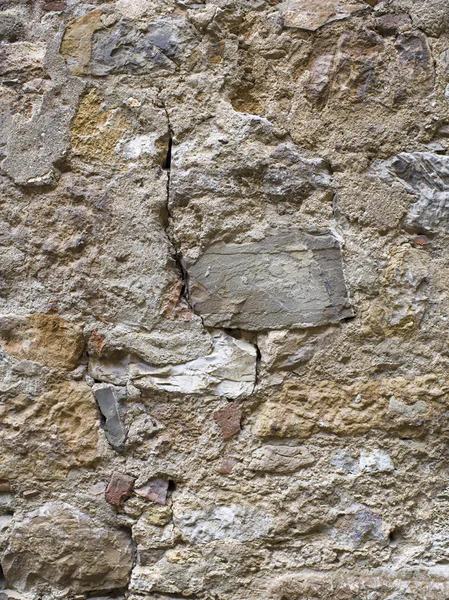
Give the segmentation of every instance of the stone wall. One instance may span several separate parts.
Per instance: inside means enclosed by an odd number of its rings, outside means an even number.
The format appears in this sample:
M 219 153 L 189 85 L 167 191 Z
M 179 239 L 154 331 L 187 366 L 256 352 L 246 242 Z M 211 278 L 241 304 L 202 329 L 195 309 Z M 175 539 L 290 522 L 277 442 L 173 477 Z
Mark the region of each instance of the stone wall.
M 449 292 L 449 2 L 442 0 L 2 0 L 0 11 L 0 313 L 0 600 L 128 599 L 133 600 L 443 600 L 449 597 Z

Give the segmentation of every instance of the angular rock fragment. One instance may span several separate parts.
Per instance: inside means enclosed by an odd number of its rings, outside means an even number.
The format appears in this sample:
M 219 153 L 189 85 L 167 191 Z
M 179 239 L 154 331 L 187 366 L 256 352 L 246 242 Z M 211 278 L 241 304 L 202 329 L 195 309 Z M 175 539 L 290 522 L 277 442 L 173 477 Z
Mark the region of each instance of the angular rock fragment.
M 140 488 L 135 489 L 135 493 L 140 496 L 145 498 L 158 504 L 164 505 L 166 502 L 169 484 L 168 480 L 160 478 L 152 480 L 145 486 Z
M 353 0 L 286 0 L 284 4 L 284 26 L 299 28 L 311 31 L 315 31 L 327 23 L 338 20 L 348 18 L 352 13 L 365 7 L 363 3 Z
M 127 432 L 121 417 L 121 408 L 120 404 L 121 396 L 121 389 L 114 386 L 108 385 L 104 385 L 100 388 L 98 385 L 94 392 L 98 405 L 102 414 L 105 419 L 104 428 L 106 437 L 113 448 L 122 452 L 125 443 Z
M 128 534 L 98 523 L 78 508 L 62 502 L 49 502 L 35 511 L 25 514 L 23 520 L 15 523 L 2 563 L 5 576 L 9 584 L 20 591 L 27 592 L 33 591 L 35 584 L 46 584 L 57 590 L 67 589 L 68 585 L 73 593 L 110 590 L 123 587 L 127 584 L 133 561 L 131 540 Z
M 134 486 L 135 478 L 115 471 L 112 476 L 106 489 L 105 495 L 106 501 L 113 505 L 119 506 L 123 500 L 130 496 Z
M 189 295 L 195 311 L 202 316 L 206 326 L 236 328 L 255 331 L 270 329 L 302 328 L 334 323 L 354 315 L 350 305 L 343 274 L 340 247 L 335 237 L 329 231 L 313 232 L 286 230 L 271 230 L 262 241 L 237 244 L 216 244 L 206 249 L 196 262 L 187 265 L 189 276 Z
M 236 403 L 232 402 L 222 409 L 214 413 L 214 421 L 220 426 L 223 438 L 227 439 L 238 433 L 241 428 L 241 415 L 242 415 L 240 407 Z
M 277 473 L 289 473 L 313 464 L 315 460 L 311 454 L 302 448 L 294 446 L 283 446 L 267 445 L 257 450 L 253 453 L 249 468 L 254 471 Z
M 449 156 L 441 155 L 428 152 L 421 152 L 407 153 L 403 152 L 385 161 L 373 163 L 372 171 L 385 181 L 389 182 L 397 180 L 401 182 L 409 192 L 417 198 L 409 210 L 404 220 L 407 226 L 431 232 L 446 232 L 449 228 Z

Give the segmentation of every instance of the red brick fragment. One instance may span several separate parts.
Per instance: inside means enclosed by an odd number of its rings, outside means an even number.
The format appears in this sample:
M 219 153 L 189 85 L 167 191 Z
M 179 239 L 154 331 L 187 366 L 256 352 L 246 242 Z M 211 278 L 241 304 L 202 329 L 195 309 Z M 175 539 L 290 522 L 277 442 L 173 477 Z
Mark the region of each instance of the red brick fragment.
M 241 429 L 240 423 L 241 419 L 241 409 L 236 403 L 230 402 L 226 407 L 214 413 L 213 417 L 216 423 L 220 426 L 223 438 L 227 439 L 238 433 Z
M 421 236 L 416 236 L 413 241 L 414 241 L 415 244 L 422 246 L 428 245 L 430 243 L 427 237 L 423 235 L 419 235 Z
M 118 506 L 122 501 L 130 496 L 134 486 L 135 478 L 118 472 L 114 472 L 110 480 L 105 493 L 105 497 L 108 503 Z
M 48 2 L 43 5 L 42 8 L 45 11 L 64 11 L 67 7 L 67 6 L 66 2 L 58 1 L 60 2 L 57 1 L 53 2 Z
M 10 483 L 6 480 L 0 479 L 0 493 L 9 493 L 11 490 Z
M 235 459 L 230 457 L 224 457 L 222 461 L 220 466 L 218 470 L 218 473 L 223 475 L 232 473 L 233 467 L 239 462 Z
M 37 496 L 39 494 L 39 490 L 35 489 L 30 489 L 32 490 L 25 490 L 22 495 L 23 495 L 24 498 L 29 498 Z
M 166 503 L 167 493 L 168 493 L 169 481 L 161 478 L 158 478 L 151 481 L 145 486 L 141 488 L 135 490 L 136 495 L 143 497 L 158 504 L 164 505 Z

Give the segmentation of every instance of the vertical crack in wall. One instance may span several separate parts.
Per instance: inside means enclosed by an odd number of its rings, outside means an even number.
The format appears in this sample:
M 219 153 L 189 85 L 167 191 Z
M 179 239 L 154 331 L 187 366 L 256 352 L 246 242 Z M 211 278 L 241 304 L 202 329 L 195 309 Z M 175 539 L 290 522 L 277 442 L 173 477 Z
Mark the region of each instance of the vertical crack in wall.
M 170 226 L 174 218 L 171 212 L 170 207 L 171 176 L 172 160 L 173 138 L 173 132 L 168 111 L 164 103 L 163 108 L 166 116 L 168 135 L 167 152 L 162 165 L 162 169 L 166 172 L 167 179 L 166 184 L 166 198 L 164 220 L 164 228 L 165 234 L 171 246 L 173 252 L 172 257 L 175 263 L 175 267 L 183 284 L 180 294 L 180 299 L 184 300 L 193 312 L 193 308 L 188 297 L 188 273 L 184 267 L 181 254 L 174 238 L 170 231 Z

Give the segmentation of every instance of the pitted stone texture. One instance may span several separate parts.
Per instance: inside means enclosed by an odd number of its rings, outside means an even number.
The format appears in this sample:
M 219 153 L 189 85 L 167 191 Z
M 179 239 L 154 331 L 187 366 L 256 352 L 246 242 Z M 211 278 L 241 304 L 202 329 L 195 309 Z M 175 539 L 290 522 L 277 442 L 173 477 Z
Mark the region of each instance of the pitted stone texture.
M 426 231 L 433 232 L 447 232 L 449 228 L 449 156 L 440 155 L 428 152 L 407 153 L 403 152 L 385 162 L 378 162 L 373 165 L 373 171 L 386 181 L 399 180 L 407 190 L 417 198 L 409 210 L 405 218 L 406 225 Z
M 340 247 L 335 237 L 329 232 L 309 232 L 287 229 L 268 232 L 265 238 L 259 242 L 251 242 L 240 244 L 217 244 L 209 247 L 195 263 L 187 265 L 189 276 L 189 295 L 195 311 L 200 314 L 206 326 L 236 328 L 255 331 L 269 329 L 302 328 L 334 323 L 353 316 L 343 275 Z
M 312 0 L 285 0 L 284 5 L 284 25 L 287 27 L 293 27 L 313 31 L 318 29 L 327 23 L 347 18 L 353 13 L 365 7 L 364 3 L 354 0 L 322 0 L 318 1 Z
M 272 124 L 267 120 L 254 115 L 238 114 L 226 105 L 220 107 L 216 122 L 200 125 L 193 135 L 173 146 L 172 168 L 170 183 L 170 207 L 187 206 L 190 202 L 202 197 L 209 197 L 226 199 L 258 198 L 262 201 L 281 202 L 292 202 L 297 206 L 317 190 L 328 190 L 331 184 L 331 176 L 328 162 L 320 156 L 311 155 L 293 143 L 279 140 L 274 133 Z
M 239 505 L 220 506 L 210 505 L 198 510 L 187 510 L 175 502 L 173 506 L 175 524 L 182 533 L 184 538 L 192 543 L 203 544 L 218 540 L 234 540 L 246 542 L 263 538 L 268 536 L 273 526 L 273 520 L 271 516 L 252 507 Z
M 64 85 L 56 86 L 45 94 L 39 112 L 33 115 L 28 121 L 15 123 L 8 140 L 6 151 L 7 156 L 1 164 L 2 168 L 18 185 L 37 186 L 55 185 L 59 178 L 59 172 L 55 165 L 63 158 L 69 149 L 70 137 L 70 124 L 74 116 L 80 94 L 83 88 L 83 83 L 79 80 L 74 78 L 67 80 Z
M 1 562 L 8 583 L 23 592 L 35 591 L 35 586 L 45 586 L 56 591 L 60 591 L 68 586 L 75 593 L 112 590 L 126 586 L 132 566 L 132 547 L 130 537 L 123 531 L 112 529 L 97 522 L 88 515 L 72 505 L 61 502 L 49 502 L 38 509 L 25 515 L 22 520 L 15 522 L 8 547 Z

